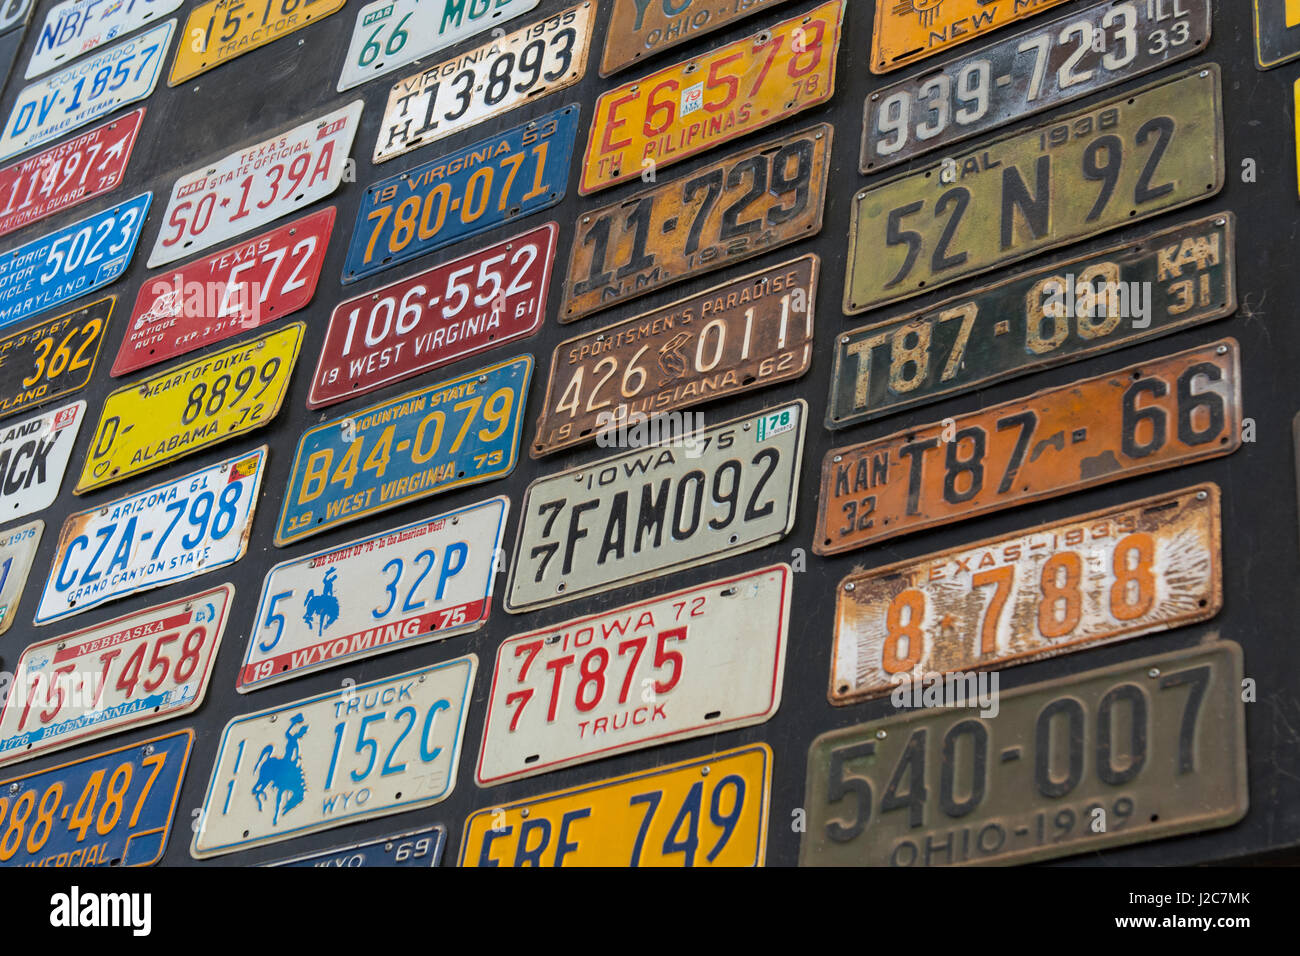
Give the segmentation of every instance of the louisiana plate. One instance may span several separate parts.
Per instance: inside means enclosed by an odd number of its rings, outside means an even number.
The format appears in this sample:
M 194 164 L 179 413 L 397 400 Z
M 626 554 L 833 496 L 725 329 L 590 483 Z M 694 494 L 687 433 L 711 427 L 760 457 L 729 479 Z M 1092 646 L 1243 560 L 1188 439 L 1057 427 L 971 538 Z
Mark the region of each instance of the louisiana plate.
M 14 520 L 47 508 L 56 500 L 80 428 L 85 416 L 86 401 L 79 401 L 47 412 L 21 422 L 0 427 L 0 521 Z

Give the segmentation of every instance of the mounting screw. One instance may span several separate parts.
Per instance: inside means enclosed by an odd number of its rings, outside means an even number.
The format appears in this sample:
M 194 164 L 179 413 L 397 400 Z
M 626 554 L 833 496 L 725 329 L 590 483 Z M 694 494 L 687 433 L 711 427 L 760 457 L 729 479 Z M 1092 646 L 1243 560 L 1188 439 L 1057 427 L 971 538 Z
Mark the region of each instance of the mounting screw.
M 1148 670 L 1148 677 L 1154 679 L 1160 675 L 1160 670 L 1154 667 Z

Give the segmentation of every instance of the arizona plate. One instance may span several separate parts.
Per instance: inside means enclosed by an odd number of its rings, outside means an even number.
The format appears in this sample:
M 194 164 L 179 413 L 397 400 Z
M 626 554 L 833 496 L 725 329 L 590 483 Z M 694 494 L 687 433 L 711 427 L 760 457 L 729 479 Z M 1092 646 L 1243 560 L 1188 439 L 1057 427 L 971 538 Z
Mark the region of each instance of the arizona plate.
M 4 634 L 12 624 L 43 534 L 45 524 L 43 520 L 35 519 L 29 523 L 0 532 L 0 635 Z
M 0 417 L 6 417 L 75 392 L 84 387 L 92 374 L 116 300 L 116 296 L 109 296 L 79 309 L 28 327 L 0 338 Z
M 14 520 L 47 508 L 56 500 L 80 428 L 85 416 L 86 401 L 78 401 L 17 423 L 0 426 L 0 521 Z
M 44 22 L 36 33 L 36 43 L 26 69 L 25 78 L 31 79 L 85 54 L 110 41 L 133 32 L 151 21 L 167 15 L 179 7 L 184 0 L 127 0 L 116 2 L 104 2 L 100 0 L 66 0 L 47 9 Z

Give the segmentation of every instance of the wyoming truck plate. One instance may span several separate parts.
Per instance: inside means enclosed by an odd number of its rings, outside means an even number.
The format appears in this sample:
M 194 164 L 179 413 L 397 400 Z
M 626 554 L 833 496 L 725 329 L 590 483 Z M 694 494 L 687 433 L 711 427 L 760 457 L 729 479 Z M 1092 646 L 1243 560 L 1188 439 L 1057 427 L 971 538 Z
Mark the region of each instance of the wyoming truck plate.
M 0 521 L 14 520 L 47 508 L 56 500 L 80 428 L 85 415 L 86 401 L 79 401 L 17 423 L 0 426 Z
M 175 86 L 334 13 L 341 9 L 346 0 L 211 0 L 193 6 L 189 13 L 169 76 L 168 85 Z
M 0 419 L 71 394 L 84 387 L 92 374 L 116 300 L 116 296 L 109 296 L 78 310 L 61 315 L 0 338 Z
M 882 74 L 936 54 L 1064 2 L 1064 0 L 951 0 L 946 4 L 940 0 L 878 0 L 876 7 L 869 67 L 873 73 Z
M 722 28 L 728 24 L 775 7 L 786 0 L 695 0 L 614 0 L 599 75 L 607 77 L 649 57 Z
M 446 838 L 446 828 L 440 824 L 420 830 L 389 836 L 323 851 L 306 854 L 266 865 L 272 867 L 363 868 L 379 867 L 398 868 L 419 868 L 439 866 Z
M 26 80 L 38 76 L 121 36 L 125 36 L 151 21 L 167 15 L 180 6 L 183 0 L 127 0 L 115 2 L 100 0 L 65 0 L 48 9 L 25 73 Z
M 37 519 L 29 523 L 0 532 L 0 635 L 4 634 L 12 624 L 43 534 L 45 525 L 43 520 Z

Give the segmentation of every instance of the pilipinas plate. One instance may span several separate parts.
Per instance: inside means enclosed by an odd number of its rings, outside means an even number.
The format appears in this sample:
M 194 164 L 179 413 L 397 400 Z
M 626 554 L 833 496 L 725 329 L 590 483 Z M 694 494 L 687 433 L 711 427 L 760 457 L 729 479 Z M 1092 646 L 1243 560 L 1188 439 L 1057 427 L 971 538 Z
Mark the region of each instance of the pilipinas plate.
M 43 520 L 37 519 L 29 523 L 0 532 L 0 634 L 4 634 L 12 624 L 43 534 L 45 525 Z
M 374 867 L 403 868 L 420 868 L 438 866 L 443 852 L 446 838 L 446 828 L 440 824 L 424 829 L 349 845 L 330 850 L 312 853 L 265 865 L 273 867 L 361 868 Z
M 86 401 L 78 401 L 15 424 L 0 427 L 0 521 L 14 520 L 44 509 L 52 504 L 57 497 L 80 428 L 85 415 Z
M 775 7 L 786 0 L 725 0 L 720 4 L 715 0 L 671 0 L 667 2 L 646 2 L 642 0 L 613 0 L 600 74 L 607 77 L 636 63 L 680 44 L 713 32 L 731 23 Z
M 48 9 L 25 73 L 25 79 L 31 79 L 89 52 L 105 43 L 132 32 L 149 22 L 170 13 L 180 6 L 183 0 L 129 0 L 107 3 L 102 0 L 66 0 Z
M 92 374 L 116 300 L 116 296 L 109 296 L 84 307 L 0 338 L 0 417 L 5 417 L 71 394 L 84 387 Z
M 346 0 L 210 0 L 192 7 L 169 75 L 168 86 L 175 86 L 334 13 L 341 9 Z
M 881 74 L 928 57 L 1064 2 L 1064 0 L 951 0 L 946 4 L 941 0 L 878 0 L 872 36 L 873 41 L 869 65 L 872 73 Z

